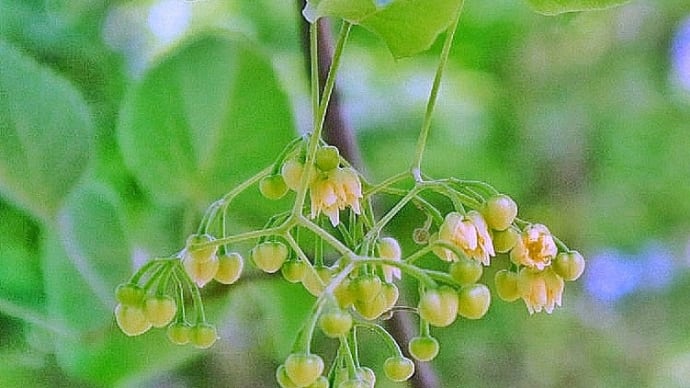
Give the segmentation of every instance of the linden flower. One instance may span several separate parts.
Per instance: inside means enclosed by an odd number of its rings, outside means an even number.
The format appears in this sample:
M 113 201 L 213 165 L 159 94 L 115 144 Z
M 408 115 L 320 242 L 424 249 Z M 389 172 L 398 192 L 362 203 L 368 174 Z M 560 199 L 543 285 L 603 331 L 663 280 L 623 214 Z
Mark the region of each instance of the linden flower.
M 525 303 L 530 314 L 544 310 L 550 315 L 556 306 L 561 306 L 563 290 L 564 290 L 564 280 L 559 276 L 550 268 L 540 272 L 529 268 L 523 268 L 520 272 L 518 278 L 518 292 Z
M 470 211 L 465 215 L 455 212 L 449 213 L 440 228 L 437 239 L 449 241 L 468 257 L 478 261 L 487 266 L 490 264 L 490 257 L 496 256 L 486 222 L 479 212 L 475 211 Z M 443 260 L 448 261 L 456 261 L 458 258 L 455 253 L 448 249 L 442 248 L 433 251 Z
M 322 212 L 328 216 L 333 226 L 339 225 L 339 211 L 344 209 L 349 206 L 355 214 L 360 214 L 361 210 L 359 200 L 362 196 L 361 184 L 355 171 L 349 168 L 336 168 L 330 172 L 322 174 L 313 181 L 310 186 L 311 210 L 311 218 L 315 218 Z
M 557 255 L 557 247 L 553 238 L 547 227 L 541 224 L 534 224 L 526 227 L 513 248 L 511 252 L 511 260 L 517 264 L 525 265 L 525 266 L 542 270 L 551 264 L 551 260 Z

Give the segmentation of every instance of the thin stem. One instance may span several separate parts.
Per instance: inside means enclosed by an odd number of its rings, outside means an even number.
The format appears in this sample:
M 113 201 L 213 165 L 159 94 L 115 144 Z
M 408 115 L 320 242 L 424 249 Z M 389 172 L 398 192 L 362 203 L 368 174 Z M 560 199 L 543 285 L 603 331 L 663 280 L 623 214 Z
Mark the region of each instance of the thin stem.
M 311 178 L 314 172 L 314 161 L 316 152 L 318 148 L 329 102 L 335 85 L 335 80 L 344 46 L 350 31 L 351 24 L 347 22 L 343 22 L 334 53 L 333 59 L 318 107 L 314 112 L 314 126 L 313 131 L 310 136 L 305 164 L 305 169 L 302 175 L 299 188 L 293 210 L 293 216 L 300 215 L 306 199 L 307 189 L 307 185 Z M 312 69 L 311 75 L 312 93 L 314 93 L 314 83 L 316 86 L 316 99 L 318 99 L 318 62 L 317 53 L 312 52 L 312 67 L 317 66 L 316 72 Z M 317 31 L 316 27 L 310 27 L 310 42 L 317 41 Z M 310 43 L 311 50 L 318 50 L 313 47 L 315 43 Z M 312 105 L 315 98 L 312 95 Z
M 381 326 L 377 324 L 363 321 L 359 321 L 361 322 L 357 322 L 357 326 L 363 327 L 373 331 L 381 337 L 389 348 L 389 350 L 397 356 L 402 357 L 404 356 L 397 342 L 391 334 Z
M 358 264 L 383 264 L 393 266 L 399 268 L 405 273 L 418 279 L 428 287 L 436 289 L 437 285 L 433 278 L 426 273 L 428 271 L 414 265 L 401 261 L 378 258 L 366 257 L 359 257 L 354 260 Z
M 252 239 L 256 239 L 265 236 L 274 235 L 278 235 L 283 234 L 284 230 L 290 225 L 282 225 L 278 227 L 268 228 L 269 229 L 256 230 L 235 235 L 233 235 L 199 244 L 194 246 L 195 249 L 201 249 L 213 246 L 217 246 L 225 244 L 230 244 Z
M 335 249 L 342 255 L 349 257 L 355 256 L 353 252 L 345 245 L 334 237 L 329 233 L 319 226 L 305 217 L 301 215 L 297 220 L 299 224 L 314 233 L 321 238 Z
M 454 36 L 462 10 L 464 1 L 458 6 L 457 14 L 453 21 L 447 30 L 447 33 L 442 50 L 440 60 L 435 75 L 427 105 L 424 119 L 416 147 L 415 158 L 411 167 L 411 173 L 414 179 L 418 182 L 422 182 L 421 169 L 421 164 L 428 137 L 430 131 L 432 114 L 435 106 L 442 77 L 448 59 Z
M 319 92 L 319 72 L 318 49 L 318 21 L 310 24 L 309 28 L 310 58 L 310 68 L 311 98 L 313 117 L 313 128 L 316 129 L 318 124 L 318 113 L 320 99 Z

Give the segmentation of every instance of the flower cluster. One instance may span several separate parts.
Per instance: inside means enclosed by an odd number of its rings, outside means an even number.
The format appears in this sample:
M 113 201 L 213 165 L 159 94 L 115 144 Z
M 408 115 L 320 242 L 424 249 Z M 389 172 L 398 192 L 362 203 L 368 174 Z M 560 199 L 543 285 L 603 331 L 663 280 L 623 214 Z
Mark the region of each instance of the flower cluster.
M 238 241 L 257 240 L 248 255 L 255 268 L 268 274 L 280 273 L 286 281 L 300 285 L 316 298 L 312 312 L 302 330 L 297 333 L 293 349 L 275 373 L 280 387 L 373 387 L 377 379 L 371 369 L 359 363 L 358 329 L 367 329 L 378 333 L 392 351 L 382 368 L 391 381 L 406 381 L 415 371 L 415 362 L 433 361 L 441 346 L 431 334 L 430 327 L 447 327 L 459 319 L 482 319 L 489 310 L 492 298 L 490 287 L 481 282 L 485 267 L 492 265 L 508 266 L 495 273 L 495 291 L 501 299 L 508 301 L 523 300 L 530 314 L 542 311 L 550 313 L 561 304 L 565 281 L 577 280 L 585 267 L 581 254 L 568 249 L 542 224 L 532 224 L 517 218 L 518 209 L 514 200 L 484 183 L 454 179 L 429 180 L 400 187 L 405 177 L 389 180 L 378 186 L 367 183 L 340 155 L 336 148 L 321 144 L 310 152 L 305 141 L 297 141 L 288 146 L 272 166 L 209 207 L 196 234 L 189 237 L 183 249 L 170 257 L 152 260 L 117 290 L 116 320 L 125 335 L 140 335 L 152 327 L 167 327 L 168 338 L 174 343 L 208 347 L 217 340 L 215 328 L 206 321 L 200 290 L 213 280 L 226 284 L 236 283 L 243 270 L 244 257 L 233 247 Z M 280 199 L 292 191 L 296 197 L 293 207 L 272 217 L 262 229 L 232 235 L 227 212 L 231 200 L 257 182 L 260 192 L 266 199 Z M 406 253 L 397 238 L 383 235 L 383 230 L 404 206 L 412 202 L 424 220 L 423 226 L 415 229 L 413 239 L 418 245 Z M 411 311 L 419 316 L 421 332 L 406 345 L 413 359 L 405 358 L 396 341 L 377 321 L 390 315 Z M 311 352 L 312 339 L 318 332 L 341 343 L 329 369 L 321 356 Z M 419 295 L 416 306 L 399 306 L 399 281 L 404 276 L 416 279 Z M 373 212 L 372 197 L 377 193 L 399 196 L 400 201 L 380 218 Z M 427 256 L 436 257 L 448 264 L 444 271 L 424 267 L 419 259 Z M 453 210 L 443 215 L 438 195 L 453 206 Z
M 116 298 L 119 302 L 115 310 L 116 321 L 121 330 L 127 335 L 132 336 L 143 334 L 152 327 L 159 328 L 167 327 L 167 336 L 172 343 L 183 345 L 189 343 L 198 348 L 209 348 L 217 339 L 216 328 L 206 321 L 202 302 L 198 294 L 198 287 L 202 287 L 212 280 L 225 284 L 232 284 L 238 280 L 242 272 L 244 260 L 241 255 L 235 252 L 217 255 L 218 247 L 212 244 L 213 238 L 208 235 L 202 234 L 189 236 L 185 249 L 171 258 L 155 259 L 143 267 L 126 283 L 121 284 L 116 291 Z M 189 290 L 195 307 L 195 311 L 192 324 L 185 308 L 185 290 Z
M 139 335 L 154 327 L 167 327 L 168 337 L 173 343 L 209 347 L 217 340 L 216 328 L 206 321 L 200 289 L 213 280 L 223 284 L 234 284 L 243 272 L 244 258 L 232 245 L 242 241 L 257 240 L 248 254 L 254 267 L 268 274 L 280 273 L 285 280 L 300 285 L 316 297 L 313 312 L 296 338 L 293 350 L 275 374 L 281 387 L 373 387 L 377 378 L 370 368 L 359 364 L 357 328 L 367 328 L 379 334 L 392 352 L 382 367 L 386 375 L 392 381 L 406 381 L 415 371 L 414 361 L 405 357 L 396 341 L 376 320 L 405 311 L 414 311 L 420 318 L 420 333 L 407 344 L 410 356 L 419 363 L 433 360 L 439 352 L 439 342 L 431 336 L 430 327 L 447 327 L 458 319 L 482 319 L 491 306 L 491 289 L 481 281 L 486 266 L 508 265 L 494 274 L 497 296 L 506 301 L 524 300 L 530 314 L 542 311 L 550 313 L 561 304 L 565 281 L 575 280 L 583 273 L 584 261 L 580 254 L 565 247 L 543 224 L 532 224 L 517 218 L 518 208 L 513 199 L 484 183 L 453 178 L 416 182 L 410 187 L 399 187 L 405 176 L 376 186 L 368 183 L 341 156 L 336 148 L 322 144 L 308 152 L 306 141 L 297 141 L 288 146 L 272 166 L 210 206 L 203 218 L 197 233 L 189 237 L 183 249 L 170 257 L 152 260 L 117 290 L 116 321 L 126 335 Z M 238 234 L 228 233 L 228 207 L 235 197 L 255 183 L 266 199 L 278 199 L 294 191 L 295 203 L 292 208 L 271 218 L 262 229 Z M 407 203 L 414 203 L 425 221 L 423 226 L 415 229 L 413 239 L 419 245 L 406 254 L 396 238 L 383 235 L 383 229 Z M 328 370 L 322 357 L 312 353 L 310 345 L 317 328 L 325 336 L 341 342 Z M 399 287 L 396 283 L 403 276 L 413 277 L 418 283 L 419 298 L 415 307 L 398 305 Z M 372 194 L 380 193 L 400 196 L 400 201 L 380 218 L 373 213 Z M 446 271 L 424 268 L 418 259 L 432 255 L 447 263 Z M 439 193 L 454 209 L 444 215 L 439 209 Z M 190 300 L 194 309 L 185 308 Z

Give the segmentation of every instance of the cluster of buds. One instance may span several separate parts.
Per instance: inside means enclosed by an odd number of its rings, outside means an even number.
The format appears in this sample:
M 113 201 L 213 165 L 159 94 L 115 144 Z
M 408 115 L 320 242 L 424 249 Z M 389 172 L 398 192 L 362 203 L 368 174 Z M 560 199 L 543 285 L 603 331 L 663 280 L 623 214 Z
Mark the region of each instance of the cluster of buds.
M 482 280 L 485 267 L 492 265 L 508 266 L 495 273 L 495 290 L 500 298 L 507 301 L 523 300 L 530 314 L 543 311 L 550 313 L 561 304 L 564 282 L 577 279 L 584 270 L 584 260 L 579 253 L 570 250 L 543 225 L 517 219 L 518 208 L 514 200 L 484 183 L 454 179 L 416 181 L 411 188 L 396 187 L 402 179 L 390 179 L 377 186 L 369 184 L 342 158 L 335 147 L 322 145 L 307 151 L 305 142 L 297 141 L 289 145 L 272 166 L 209 207 L 197 233 L 188 238 L 185 248 L 172 257 L 152 260 L 116 291 L 119 303 L 116 312 L 117 323 L 127 335 L 138 335 L 153 327 L 167 327 L 169 339 L 174 343 L 208 347 L 216 340 L 216 329 L 206 322 L 200 291 L 211 280 L 230 285 L 238 280 L 243 270 L 243 255 L 231 250 L 230 244 L 248 240 L 257 240 L 248 255 L 253 266 L 268 274 L 280 273 L 287 282 L 300 284 L 316 298 L 312 312 L 296 338 L 292 351 L 276 371 L 276 379 L 282 388 L 305 387 L 374 387 L 376 376 L 370 368 L 359 363 L 358 331 L 371 330 L 382 338 L 390 353 L 383 366 L 386 377 L 393 381 L 405 381 L 414 374 L 415 362 L 428 362 L 436 357 L 440 349 L 439 343 L 431 334 L 431 327 L 448 327 L 459 318 L 475 320 L 484 317 L 490 308 L 493 293 Z M 262 229 L 236 234 L 228 233 L 227 210 L 234 197 L 255 183 L 265 198 L 278 200 L 293 190 L 296 202 L 291 209 L 273 216 Z M 405 255 L 397 238 L 382 235 L 383 229 L 407 203 L 414 203 L 425 219 L 424 226 L 415 230 L 413 239 L 418 245 Z M 397 341 L 377 322 L 393 315 L 411 312 L 419 316 L 420 333 L 406 344 L 410 358 L 405 357 Z M 329 367 L 320 355 L 311 352 L 311 343 L 316 332 L 341 343 Z M 397 281 L 407 275 L 418 282 L 419 297 L 416 306 L 400 305 Z M 378 193 L 401 196 L 400 201 L 380 218 L 374 214 L 371 200 Z M 421 265 L 423 257 L 437 257 L 448 265 L 444 272 Z M 455 208 L 444 216 L 439 210 L 438 193 L 446 198 Z M 195 314 L 186 315 L 184 306 L 191 301 Z M 428 190 L 435 196 L 425 197 Z
M 126 283 L 120 284 L 116 290 L 117 305 L 115 310 L 116 322 L 125 335 L 136 336 L 144 333 L 151 328 L 167 328 L 167 336 L 172 343 L 180 345 L 191 344 L 198 348 L 207 348 L 213 345 L 217 339 L 216 327 L 206 322 L 202 301 L 197 290 L 213 279 L 223 284 L 231 284 L 239 280 L 243 267 L 243 257 L 235 252 L 217 255 L 217 246 L 211 245 L 204 248 L 202 244 L 211 242 L 213 238 L 205 234 L 189 236 L 185 249 L 171 258 L 155 259 L 143 267 Z M 185 296 L 190 292 L 195 311 L 192 325 L 185 308 Z M 202 248 L 193 248 L 201 244 Z

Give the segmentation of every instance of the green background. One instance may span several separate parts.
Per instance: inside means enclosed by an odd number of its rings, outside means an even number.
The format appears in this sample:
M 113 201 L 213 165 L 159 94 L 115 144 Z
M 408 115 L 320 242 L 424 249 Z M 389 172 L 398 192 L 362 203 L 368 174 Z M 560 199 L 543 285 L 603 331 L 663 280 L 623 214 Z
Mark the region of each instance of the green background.
M 211 286 L 203 292 L 222 339 L 207 352 L 169 344 L 160 329 L 132 339 L 118 331 L 112 315 L 115 287 L 150 257 L 177 252 L 209 203 L 268 165 L 284 145 L 310 125 L 308 87 L 298 27 L 302 17 L 296 4 L 288 1 L 176 1 L 0 0 L 0 386 L 274 386 L 274 371 L 288 353 L 294 335 L 313 298 L 298 287 L 248 268 L 246 279 L 234 287 Z M 690 292 L 690 95 L 677 78 L 690 72 L 690 60 L 677 63 L 682 25 L 690 18 L 690 5 L 686 0 L 637 1 L 612 9 L 547 17 L 533 12 L 526 2 L 497 0 L 467 1 L 443 83 L 423 166 L 430 175 L 485 180 L 517 200 L 522 218 L 542 222 L 589 260 L 582 280 L 567 284 L 563 306 L 550 315 L 529 316 L 523 304 L 495 301 L 482 321 L 460 320 L 450 327 L 431 331 L 441 342 L 441 354 L 432 364 L 444 387 L 467 386 L 678 386 L 690 386 L 690 310 L 686 302 Z M 420 55 L 404 58 L 406 43 L 381 41 L 378 24 L 355 27 L 345 51 L 338 86 L 347 120 L 353 125 L 370 181 L 378 182 L 409 167 L 442 40 Z M 259 226 L 274 210 L 289 207 L 289 200 L 268 203 L 253 187 L 231 207 L 232 222 L 240 231 Z M 364 363 L 379 371 L 385 357 L 375 337 L 366 337 Z M 406 237 L 421 221 L 404 211 L 389 230 Z M 166 33 L 155 25 L 176 15 L 187 21 L 186 28 Z M 320 338 L 316 346 L 328 355 L 334 344 Z M 387 382 L 381 374 L 379 387 L 406 386 Z M 690 56 L 690 32 L 685 32 L 686 55 Z M 555 2 L 530 2 L 547 7 Z

